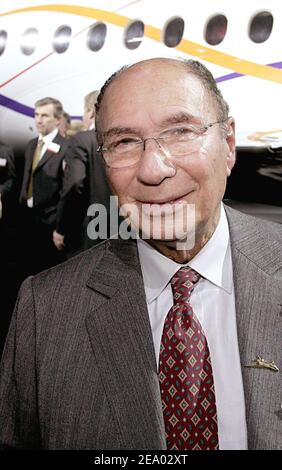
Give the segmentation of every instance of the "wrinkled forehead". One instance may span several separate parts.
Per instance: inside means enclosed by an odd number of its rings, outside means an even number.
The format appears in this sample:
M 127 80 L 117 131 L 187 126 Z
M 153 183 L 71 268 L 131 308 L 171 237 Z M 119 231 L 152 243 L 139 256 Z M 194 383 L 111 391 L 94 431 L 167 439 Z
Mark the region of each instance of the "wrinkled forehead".
M 185 70 L 184 66 L 178 63 L 156 61 L 143 64 L 141 63 L 126 70 L 108 87 L 103 98 L 99 114 L 100 127 L 103 132 L 112 127 L 134 125 L 141 123 L 145 116 L 155 123 L 171 114 L 179 112 L 185 112 L 203 120 L 210 119 L 216 117 L 215 103 L 199 78 Z

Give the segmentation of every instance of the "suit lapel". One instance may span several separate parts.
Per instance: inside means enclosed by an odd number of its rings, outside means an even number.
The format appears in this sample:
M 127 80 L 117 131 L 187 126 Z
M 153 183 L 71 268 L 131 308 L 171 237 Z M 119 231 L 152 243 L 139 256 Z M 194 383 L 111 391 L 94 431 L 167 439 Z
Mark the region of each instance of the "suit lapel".
M 238 339 L 240 354 L 244 387 L 246 408 L 246 416 L 248 431 L 249 448 L 265 448 L 266 443 L 271 441 L 271 435 L 273 435 L 273 443 L 277 439 L 278 431 L 273 424 L 273 419 L 278 410 L 280 405 L 278 393 L 282 373 L 276 373 L 268 369 L 246 367 L 253 364 L 258 355 L 268 361 L 274 361 L 279 367 L 281 372 L 281 358 L 279 353 L 281 349 L 281 324 L 282 284 L 281 280 L 275 278 L 272 274 L 279 268 L 276 264 L 278 258 L 275 254 L 275 249 L 280 250 L 282 248 L 273 246 L 273 261 L 268 260 L 264 254 L 265 240 L 262 234 L 249 225 L 248 219 L 244 216 L 228 210 L 227 212 L 230 228 L 237 321 Z
M 147 309 L 142 276 L 139 265 L 136 245 L 133 241 L 123 242 L 116 241 L 105 254 L 88 281 L 88 287 L 100 293 L 101 304 L 92 312 L 88 316 L 86 322 L 96 363 L 99 367 L 106 394 L 111 407 L 113 416 L 118 422 L 124 448 L 155 449 L 165 448 L 165 438 L 156 363 L 152 336 Z
M 28 179 L 29 177 L 32 165 L 34 155 L 36 147 L 37 147 L 38 139 L 34 139 L 26 156 L 26 174 L 28 175 Z
M 57 154 L 51 151 L 47 150 L 45 152 L 39 161 L 37 166 L 35 170 L 36 173 L 50 158 L 54 156 L 56 157 L 59 153 L 61 149 L 62 139 L 60 135 L 58 133 L 52 142 L 56 143 L 56 144 L 60 145 L 60 148 Z
M 31 170 L 33 159 L 34 153 L 37 145 L 38 139 L 33 139 L 30 144 L 30 145 L 26 151 L 25 156 L 25 161 L 24 172 L 21 190 L 20 197 L 20 201 L 24 201 L 27 197 L 28 185 L 30 180 Z

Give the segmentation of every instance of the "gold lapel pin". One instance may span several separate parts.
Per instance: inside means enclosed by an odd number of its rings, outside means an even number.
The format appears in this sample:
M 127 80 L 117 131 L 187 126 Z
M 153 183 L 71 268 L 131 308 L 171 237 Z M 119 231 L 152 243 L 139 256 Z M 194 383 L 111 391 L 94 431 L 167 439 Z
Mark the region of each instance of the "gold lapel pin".
M 248 365 L 245 365 L 245 367 L 256 368 L 262 368 L 271 370 L 278 373 L 279 369 L 276 364 L 272 360 L 271 362 L 267 361 L 261 357 L 259 356 L 257 356 L 256 360 L 254 360 L 252 364 Z

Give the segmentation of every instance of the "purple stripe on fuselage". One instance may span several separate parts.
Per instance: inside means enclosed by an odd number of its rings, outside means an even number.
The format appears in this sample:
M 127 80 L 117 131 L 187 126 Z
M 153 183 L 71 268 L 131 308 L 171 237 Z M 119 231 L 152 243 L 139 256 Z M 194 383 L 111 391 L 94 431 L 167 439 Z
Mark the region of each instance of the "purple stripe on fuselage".
M 10 109 L 16 112 L 26 116 L 34 118 L 34 108 L 25 105 L 5 96 L 0 94 L 0 106 Z M 82 116 L 71 116 L 71 119 L 80 120 L 82 120 Z
M 217 84 L 218 83 L 229 80 L 240 77 L 244 76 L 243 74 L 235 73 L 230 73 L 232 74 L 225 75 L 216 79 Z M 277 62 L 275 63 L 268 64 L 266 65 L 271 66 L 275 68 L 282 68 L 282 62 Z
M 34 108 L 25 105 L 12 99 L 0 94 L 0 105 L 4 107 L 12 110 L 16 112 L 33 118 L 34 116 Z
M 244 76 L 243 74 L 235 73 L 230 73 L 232 74 L 225 75 L 221 77 L 218 77 L 216 80 L 217 84 L 218 83 L 229 80 L 240 77 Z

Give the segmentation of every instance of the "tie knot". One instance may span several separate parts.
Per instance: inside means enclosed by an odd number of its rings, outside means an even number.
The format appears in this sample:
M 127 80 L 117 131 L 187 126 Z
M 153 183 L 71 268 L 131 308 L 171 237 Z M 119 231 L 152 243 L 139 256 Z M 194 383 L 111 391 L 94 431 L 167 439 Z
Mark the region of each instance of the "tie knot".
M 189 302 L 190 297 L 194 288 L 196 284 L 200 279 L 201 275 L 188 266 L 187 267 L 183 267 L 179 269 L 171 279 L 171 284 L 173 292 L 174 302 Z

